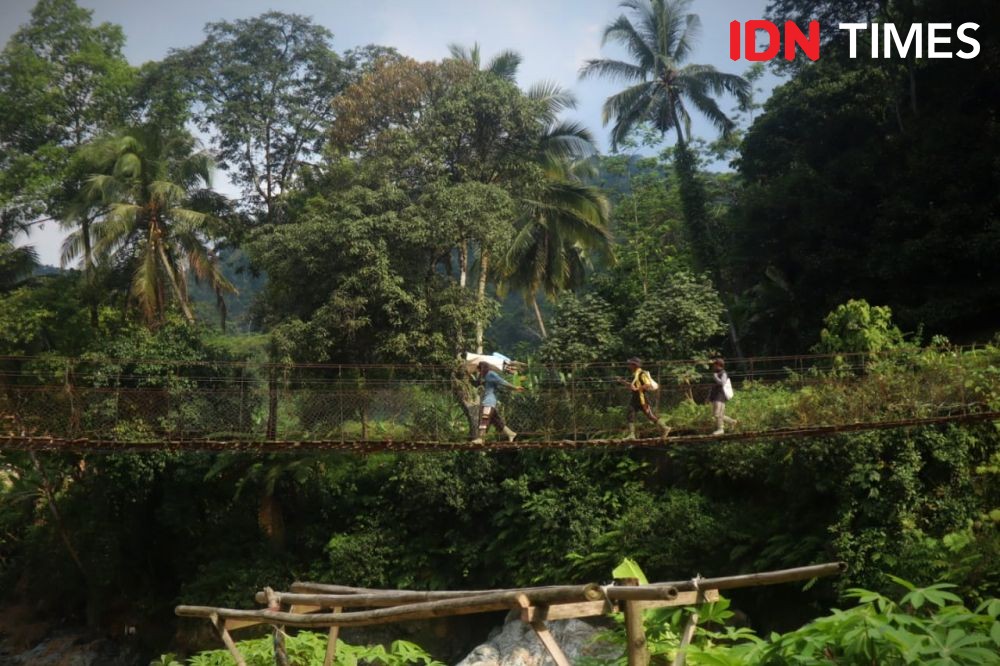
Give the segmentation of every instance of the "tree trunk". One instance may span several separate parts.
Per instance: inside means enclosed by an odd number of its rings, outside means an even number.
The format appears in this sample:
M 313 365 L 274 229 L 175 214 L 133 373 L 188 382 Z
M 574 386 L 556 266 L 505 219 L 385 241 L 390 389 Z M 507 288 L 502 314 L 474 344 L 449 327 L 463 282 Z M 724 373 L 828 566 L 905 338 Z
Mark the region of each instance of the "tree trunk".
M 84 273 L 86 277 L 87 289 L 87 297 L 90 315 L 90 321 L 91 327 L 96 329 L 99 324 L 98 305 L 96 295 L 93 254 L 90 233 L 90 228 L 91 220 L 85 214 L 81 220 L 81 231 L 84 250 Z
M 719 256 L 710 234 L 706 204 L 706 197 L 702 184 L 698 181 L 695 157 L 683 142 L 683 135 L 678 125 L 678 139 L 679 143 L 674 162 L 677 173 L 686 230 L 699 268 L 711 276 L 716 289 L 722 291 L 724 287 L 720 265 Z M 733 351 L 737 358 L 742 359 L 743 355 L 728 298 L 722 297 L 728 325 L 728 332 Z
M 272 547 L 278 550 L 284 550 L 286 533 L 282 505 L 272 492 L 263 494 L 260 498 L 258 509 L 258 525 L 262 532 L 267 538 Z
M 29 455 L 35 469 L 41 480 L 41 490 L 53 519 L 56 530 L 74 564 L 84 579 L 88 579 L 87 573 L 76 549 L 70 539 L 64 522 L 56 504 L 55 492 L 34 451 L 30 451 Z
M 741 346 L 739 335 L 736 329 L 735 322 L 732 314 L 732 310 L 728 302 L 728 299 L 724 299 L 724 305 L 729 326 L 728 327 L 728 332 L 733 351 L 737 359 L 742 360 L 744 357 Z
M 483 349 L 484 327 L 485 329 L 484 317 L 482 313 L 485 303 L 487 279 L 490 256 L 488 250 L 484 249 L 481 252 L 480 271 L 477 290 L 477 306 L 480 311 L 476 323 L 476 353 L 483 354 Z
M 671 105 L 671 111 L 672 119 L 674 123 L 677 135 L 678 143 L 678 147 L 682 148 L 686 148 L 686 143 L 678 115 L 676 105 Z
M 168 281 L 177 299 L 183 314 L 188 323 L 194 323 L 194 317 L 186 298 L 184 292 L 178 282 L 177 275 L 172 266 L 160 241 L 156 239 L 158 253 L 163 264 L 164 270 L 167 275 Z
M 468 263 L 468 245 L 464 240 L 460 245 L 458 251 L 459 273 L 459 286 L 464 289 L 467 283 Z
M 531 301 L 539 328 L 540 334 L 543 339 L 547 337 L 547 334 L 542 314 L 538 304 L 536 295 L 532 293 Z
M 639 227 L 639 223 L 637 210 L 636 195 L 632 187 L 631 170 L 631 165 L 626 161 L 626 173 L 629 193 L 632 201 L 633 218 L 637 230 Z M 636 251 L 636 258 L 637 268 L 642 282 L 643 294 L 645 297 L 648 293 L 648 281 L 646 273 L 643 269 L 643 257 L 641 252 L 638 248 Z

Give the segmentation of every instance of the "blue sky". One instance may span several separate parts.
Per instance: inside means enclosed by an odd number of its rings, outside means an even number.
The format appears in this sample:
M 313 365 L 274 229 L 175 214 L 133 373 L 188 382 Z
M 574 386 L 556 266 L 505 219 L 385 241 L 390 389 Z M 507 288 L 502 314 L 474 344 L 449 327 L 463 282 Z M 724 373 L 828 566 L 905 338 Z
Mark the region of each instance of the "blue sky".
M 200 43 L 205 23 L 251 17 L 271 9 L 308 16 L 334 33 L 333 47 L 339 51 L 371 43 L 396 47 L 401 53 L 420 60 L 438 60 L 448 55 L 448 43 L 480 44 L 486 58 L 507 47 L 523 54 L 518 82 L 525 86 L 540 80 L 553 80 L 576 92 L 580 107 L 569 115 L 590 127 L 606 147 L 607 130 L 601 126 L 601 106 L 605 98 L 616 90 L 615 84 L 595 80 L 577 81 L 577 72 L 585 59 L 623 55 L 611 47 L 600 48 L 602 28 L 622 12 L 615 0 L 508 0 L 488 2 L 481 0 L 230 0 L 174 0 L 170 2 L 126 0 L 77 0 L 78 4 L 92 10 L 94 21 L 121 24 L 127 37 L 126 55 L 133 64 L 163 58 L 171 48 L 181 48 Z M 691 61 L 715 66 L 723 71 L 742 73 L 749 63 L 728 60 L 728 23 L 763 17 L 766 0 L 695 0 L 690 8 L 702 18 L 702 37 Z M 5 43 L 17 28 L 28 21 L 35 0 L 0 0 L 0 43 Z M 61 233 L 51 224 L 33 233 L 28 242 L 35 245 L 45 263 L 57 264 Z M 693 129 L 696 135 L 713 139 L 717 132 L 706 122 L 696 116 Z M 776 80 L 769 75 L 762 84 L 768 92 Z M 723 103 L 724 110 L 733 107 L 732 99 Z M 216 183 L 225 192 L 225 183 Z

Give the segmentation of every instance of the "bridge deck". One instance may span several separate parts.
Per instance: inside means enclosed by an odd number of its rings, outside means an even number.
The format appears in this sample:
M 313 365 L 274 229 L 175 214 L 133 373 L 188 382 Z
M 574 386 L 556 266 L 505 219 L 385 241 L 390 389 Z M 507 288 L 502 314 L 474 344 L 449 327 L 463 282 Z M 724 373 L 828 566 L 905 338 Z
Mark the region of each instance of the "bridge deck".
M 414 453 L 436 453 L 458 451 L 504 451 L 534 449 L 558 449 L 629 448 L 666 449 L 680 445 L 752 440 L 777 440 L 795 438 L 826 437 L 841 434 L 962 422 L 1000 421 L 1000 411 L 982 411 L 923 418 L 751 431 L 735 431 L 721 435 L 682 433 L 665 438 L 642 438 L 631 440 L 618 438 L 541 440 L 527 439 L 510 442 L 499 440 L 478 444 L 470 442 L 376 440 L 332 440 L 190 439 L 166 439 L 150 441 L 137 441 L 85 438 L 4 435 L 0 436 L 0 451 L 45 451 L 83 453 L 156 451 L 163 450 L 183 452 L 211 451 L 278 452 L 346 452 L 356 454 L 371 454 L 385 452 Z

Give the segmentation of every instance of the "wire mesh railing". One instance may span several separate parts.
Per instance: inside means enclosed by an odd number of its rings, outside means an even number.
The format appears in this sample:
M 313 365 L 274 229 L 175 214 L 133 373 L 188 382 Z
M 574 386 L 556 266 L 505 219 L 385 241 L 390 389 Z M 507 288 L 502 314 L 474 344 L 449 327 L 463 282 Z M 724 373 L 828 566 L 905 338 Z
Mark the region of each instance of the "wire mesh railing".
M 0 428 L 6 435 L 139 442 L 174 440 L 401 442 L 410 441 L 461 442 L 470 436 L 470 418 L 479 395 L 465 366 L 296 364 L 96 358 L 22 357 L 0 357 Z M 931 349 L 908 348 L 887 353 L 762 357 L 730 361 L 727 369 L 737 391 L 728 408 L 745 432 L 885 423 L 996 411 L 1000 406 L 1000 351 L 988 347 Z M 530 362 L 511 380 L 529 390 L 501 395 L 504 420 L 526 441 L 587 440 L 615 437 L 624 431 L 630 391 L 615 380 L 627 375 L 622 363 L 548 364 Z M 646 364 L 661 389 L 649 396 L 653 407 L 678 434 L 708 433 L 714 426 L 706 401 L 712 385 L 706 361 L 674 360 Z M 647 436 L 657 432 L 650 424 Z

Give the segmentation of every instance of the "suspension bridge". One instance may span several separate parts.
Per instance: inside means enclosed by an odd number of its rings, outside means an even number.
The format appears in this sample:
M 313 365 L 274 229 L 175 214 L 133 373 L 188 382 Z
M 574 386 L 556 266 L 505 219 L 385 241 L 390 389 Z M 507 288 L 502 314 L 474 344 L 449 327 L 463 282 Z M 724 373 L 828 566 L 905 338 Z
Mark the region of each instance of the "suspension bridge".
M 469 442 L 469 417 L 478 396 L 463 365 L 306 364 L 106 358 L 0 357 L 0 450 L 97 452 L 159 450 L 198 451 L 343 451 L 355 453 L 617 447 L 630 446 L 652 448 L 723 441 L 801 438 L 871 430 L 1000 420 L 1000 348 L 979 346 L 938 349 L 907 348 L 884 353 L 758 357 L 732 361 L 727 369 L 737 389 L 729 410 L 741 423 L 723 435 L 710 435 L 714 426 L 706 399 L 711 385 L 705 360 L 677 360 L 646 364 L 661 388 L 650 397 L 656 410 L 673 429 L 670 438 L 660 438 L 651 426 L 634 440 L 623 440 L 628 391 L 613 380 L 626 374 L 622 363 L 528 364 L 513 380 L 529 390 L 503 396 L 503 416 L 520 435 L 513 443 L 502 437 L 479 444 Z

